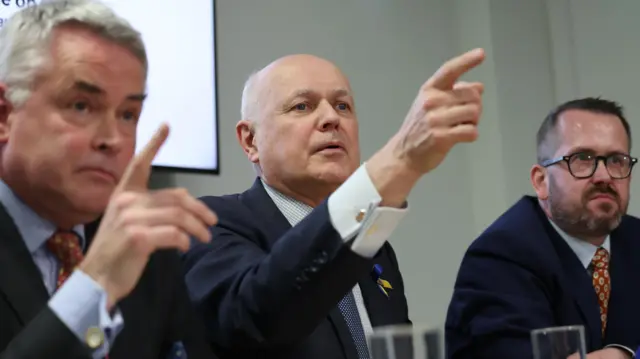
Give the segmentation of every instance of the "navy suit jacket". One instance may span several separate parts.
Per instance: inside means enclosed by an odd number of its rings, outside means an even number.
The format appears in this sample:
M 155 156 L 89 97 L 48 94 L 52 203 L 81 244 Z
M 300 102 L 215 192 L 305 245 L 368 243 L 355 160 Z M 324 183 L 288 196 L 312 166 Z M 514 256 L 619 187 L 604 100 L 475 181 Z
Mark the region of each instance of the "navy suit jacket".
M 458 275 L 446 320 L 446 345 L 448 358 L 457 359 L 533 358 L 530 330 L 547 327 L 570 325 L 584 325 L 587 352 L 598 350 L 609 344 L 617 344 L 636 350 L 640 342 L 640 219 L 625 215 L 620 226 L 610 234 L 611 260 L 610 265 L 611 287 L 607 329 L 602 339 L 598 302 L 589 274 L 565 241 L 555 230 L 540 207 L 536 198 L 525 196 L 499 218 L 474 241 L 464 256 Z
M 326 201 L 315 208 L 311 214 L 293 228 L 271 199 L 258 179 L 250 189 L 240 194 L 200 198 L 219 215 L 219 224 L 212 228 L 213 241 L 207 244 L 195 244 L 183 257 L 189 291 L 207 326 L 210 341 L 222 357 L 235 358 L 274 358 L 337 359 L 341 358 L 358 359 L 347 325 L 336 305 L 358 282 L 373 326 L 409 323 L 407 306 L 402 280 L 394 252 L 387 242 L 372 260 L 356 255 L 343 240 L 331 224 Z M 388 299 L 369 276 L 375 263 L 383 267 L 382 277 L 390 282 L 394 288 Z

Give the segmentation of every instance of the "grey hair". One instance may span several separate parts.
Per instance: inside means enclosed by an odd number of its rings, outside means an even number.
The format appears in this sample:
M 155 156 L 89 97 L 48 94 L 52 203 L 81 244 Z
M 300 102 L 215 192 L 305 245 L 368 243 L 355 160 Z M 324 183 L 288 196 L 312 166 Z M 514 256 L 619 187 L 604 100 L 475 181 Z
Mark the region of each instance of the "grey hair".
M 257 86 L 259 74 L 259 71 L 253 71 L 250 75 L 245 82 L 242 93 L 241 104 L 241 120 L 249 120 L 253 121 L 255 117 L 255 112 L 259 102 L 258 95 Z
M 259 71 L 253 71 L 245 82 L 242 93 L 241 104 L 241 120 L 246 120 L 251 122 L 254 129 L 257 125 L 256 121 L 257 117 L 256 112 L 259 107 L 259 96 L 257 86 L 259 74 Z M 257 163 L 252 163 L 252 166 L 257 176 L 262 176 L 262 171 L 260 165 Z
M 120 17 L 107 6 L 97 0 L 43 0 L 41 4 L 28 7 L 14 14 L 0 31 L 0 81 L 7 86 L 5 97 L 13 106 L 18 107 L 28 100 L 36 77 L 49 60 L 49 44 L 53 32 L 58 26 L 66 24 L 76 24 L 89 28 L 97 34 L 124 47 L 130 51 L 142 62 L 145 78 L 148 71 L 148 60 L 141 34 L 130 25 L 128 21 Z

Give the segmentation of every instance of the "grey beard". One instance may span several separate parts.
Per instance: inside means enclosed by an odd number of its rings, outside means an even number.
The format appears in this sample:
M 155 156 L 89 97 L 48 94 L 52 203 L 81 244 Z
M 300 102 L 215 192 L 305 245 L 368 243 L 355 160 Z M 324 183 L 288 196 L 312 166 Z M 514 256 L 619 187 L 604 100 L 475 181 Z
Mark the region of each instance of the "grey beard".
M 574 208 L 571 210 L 564 208 L 560 205 L 550 200 L 549 203 L 549 210 L 554 221 L 558 226 L 567 232 L 579 235 L 598 237 L 607 235 L 617 228 L 621 221 L 623 213 L 616 211 L 615 215 L 609 216 L 595 217 L 589 213 L 587 209 Z

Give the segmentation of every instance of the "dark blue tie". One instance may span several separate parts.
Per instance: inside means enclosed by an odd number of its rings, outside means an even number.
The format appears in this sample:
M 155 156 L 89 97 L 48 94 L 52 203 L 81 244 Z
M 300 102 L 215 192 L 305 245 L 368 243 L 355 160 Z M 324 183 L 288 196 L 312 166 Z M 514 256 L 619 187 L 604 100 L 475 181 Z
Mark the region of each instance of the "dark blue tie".
M 338 306 L 347 324 L 357 350 L 359 359 L 369 359 L 369 354 L 367 346 L 366 339 L 360 316 L 358 310 L 352 290 L 339 302 Z

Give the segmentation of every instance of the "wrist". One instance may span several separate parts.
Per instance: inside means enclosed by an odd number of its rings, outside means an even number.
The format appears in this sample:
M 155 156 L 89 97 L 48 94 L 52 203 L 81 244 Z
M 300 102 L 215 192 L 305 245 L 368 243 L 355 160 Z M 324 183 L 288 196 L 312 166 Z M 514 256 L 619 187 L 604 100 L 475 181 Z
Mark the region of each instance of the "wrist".
M 115 306 L 118 300 L 114 294 L 115 293 L 114 288 L 111 284 L 106 275 L 100 274 L 100 271 L 94 270 L 91 265 L 87 265 L 83 262 L 78 266 L 78 270 L 82 271 L 84 273 L 92 279 L 107 295 L 106 308 L 108 312 L 111 312 Z
M 366 169 L 372 182 L 376 188 L 382 199 L 381 205 L 391 207 L 402 207 L 405 203 L 412 189 L 420 178 L 421 174 L 410 167 L 405 160 L 396 155 L 393 142 L 391 141 L 371 157 L 366 164 Z

